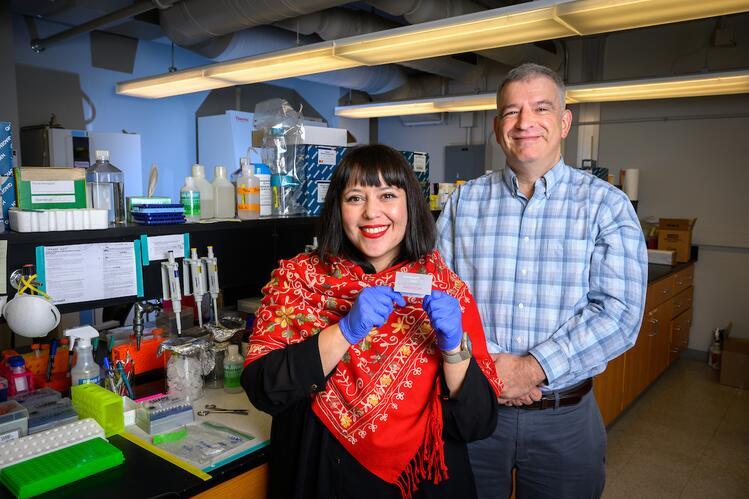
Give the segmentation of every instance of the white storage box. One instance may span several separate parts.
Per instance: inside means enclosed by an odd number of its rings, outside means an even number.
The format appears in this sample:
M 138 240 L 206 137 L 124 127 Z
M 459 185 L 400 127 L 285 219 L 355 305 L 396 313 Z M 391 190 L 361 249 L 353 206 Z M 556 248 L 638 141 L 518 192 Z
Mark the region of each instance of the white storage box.
M 10 225 L 11 229 L 18 232 L 36 232 L 82 230 L 108 229 L 108 209 L 75 209 L 43 210 L 24 210 L 12 207 L 9 211 Z

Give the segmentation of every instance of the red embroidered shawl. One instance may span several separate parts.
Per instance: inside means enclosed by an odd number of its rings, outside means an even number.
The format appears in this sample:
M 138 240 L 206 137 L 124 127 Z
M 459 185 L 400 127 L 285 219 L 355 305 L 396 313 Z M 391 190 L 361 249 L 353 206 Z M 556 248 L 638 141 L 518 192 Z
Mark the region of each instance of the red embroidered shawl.
M 439 393 L 442 359 L 427 315 L 422 308 L 422 299 L 406 297 L 407 305 L 402 308 L 396 306 L 387 323 L 372 330 L 364 340 L 350 348 L 339 363 L 326 384 L 326 390 L 315 395 L 312 405 L 315 414 L 342 445 L 367 469 L 385 481 L 399 486 L 404 496 L 409 496 L 422 479 L 429 478 L 436 483 L 447 477 L 443 451 L 441 406 Z M 375 274 L 366 274 L 360 267 L 345 259 L 333 258 L 326 264 L 315 254 L 301 254 L 280 264 L 263 290 L 262 306 L 258 310 L 245 365 L 276 349 L 307 339 L 339 321 L 350 309 L 362 288 L 378 285 L 394 286 L 395 272 L 430 273 L 433 277 L 433 289 L 442 290 L 459 299 L 463 315 L 463 327 L 471 339 L 474 358 L 498 395 L 501 389 L 492 360 L 488 354 L 477 308 L 468 288 L 446 265 L 436 250 L 420 261 L 399 265 Z

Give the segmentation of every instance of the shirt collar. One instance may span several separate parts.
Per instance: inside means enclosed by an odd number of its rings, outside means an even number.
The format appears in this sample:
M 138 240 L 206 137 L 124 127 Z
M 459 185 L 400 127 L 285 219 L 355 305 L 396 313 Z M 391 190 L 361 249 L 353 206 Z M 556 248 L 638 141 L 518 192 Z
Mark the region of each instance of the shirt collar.
M 555 186 L 561 182 L 567 172 L 568 168 L 562 157 L 558 162 L 538 180 L 544 187 L 544 194 L 547 198 Z M 506 165 L 503 171 L 503 179 L 513 196 L 517 198 L 519 191 L 519 186 L 517 176 L 510 167 Z

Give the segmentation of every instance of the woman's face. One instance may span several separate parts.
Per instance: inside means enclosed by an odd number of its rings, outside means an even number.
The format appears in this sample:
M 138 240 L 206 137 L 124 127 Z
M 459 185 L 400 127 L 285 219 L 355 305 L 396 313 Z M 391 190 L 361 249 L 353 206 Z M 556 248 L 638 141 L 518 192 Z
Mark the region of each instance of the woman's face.
M 381 176 L 379 188 L 349 184 L 343 192 L 341 207 L 342 220 L 345 233 L 354 246 L 362 253 L 378 272 L 388 267 L 398 255 L 400 251 L 400 245 L 404 238 L 408 219 L 406 199 L 406 192 L 400 188 L 386 185 Z

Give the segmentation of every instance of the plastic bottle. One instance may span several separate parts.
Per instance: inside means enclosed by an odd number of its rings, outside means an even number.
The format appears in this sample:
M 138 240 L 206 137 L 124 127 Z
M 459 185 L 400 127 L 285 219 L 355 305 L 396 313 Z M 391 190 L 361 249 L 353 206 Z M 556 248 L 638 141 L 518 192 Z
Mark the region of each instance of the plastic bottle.
M 73 386 L 89 383 L 94 383 L 98 384 L 100 379 L 100 367 L 93 359 L 91 340 L 99 337 L 98 331 L 89 325 L 65 330 L 65 335 L 71 338 L 71 344 L 76 344 L 77 359 L 75 364 L 71 370 L 71 382 Z
M 220 165 L 215 167 L 215 176 L 212 185 L 215 209 L 214 214 L 216 218 L 234 218 L 236 209 L 235 186 L 226 178 L 226 168 Z
M 180 192 L 180 201 L 184 208 L 184 214 L 187 222 L 195 222 L 199 221 L 201 213 L 201 194 L 198 188 L 195 184 L 193 177 L 189 176 L 185 178 L 185 183 Z
M 11 375 L 10 380 L 14 385 L 15 389 L 15 393 L 23 392 L 29 389 L 27 378 L 22 375 L 26 373 L 25 362 L 22 356 L 13 356 L 7 361 L 10 368 Z
M 215 217 L 213 194 L 213 186 L 206 179 L 204 166 L 199 164 L 194 164 L 192 167 L 192 176 L 196 185 L 200 191 L 201 205 L 200 219 L 210 219 Z
M 271 215 L 272 196 L 271 183 L 271 170 L 266 164 L 260 163 L 256 163 L 254 166 L 254 175 L 259 179 L 260 194 L 259 198 L 260 208 L 260 217 L 270 217 Z
M 237 181 L 242 175 L 242 168 L 246 165 L 250 164 L 248 157 L 240 157 L 240 164 L 239 168 L 232 172 L 229 178 L 230 181 L 236 189 Z
M 249 165 L 243 165 L 243 170 L 242 175 L 237 181 L 237 217 L 243 220 L 255 219 L 259 218 L 260 210 L 260 185 L 257 177 L 253 175 Z
M 96 150 L 95 154 L 96 162 L 86 169 L 86 179 L 91 198 L 91 208 L 109 210 L 108 219 L 110 223 L 124 224 L 126 220 L 125 209 L 124 182 L 124 173 L 109 162 L 109 150 Z
M 228 350 L 223 362 L 224 372 L 224 390 L 228 393 L 239 393 L 243 391 L 240 382 L 241 375 L 243 368 L 244 359 L 238 354 L 238 345 L 233 344 L 228 346 Z

